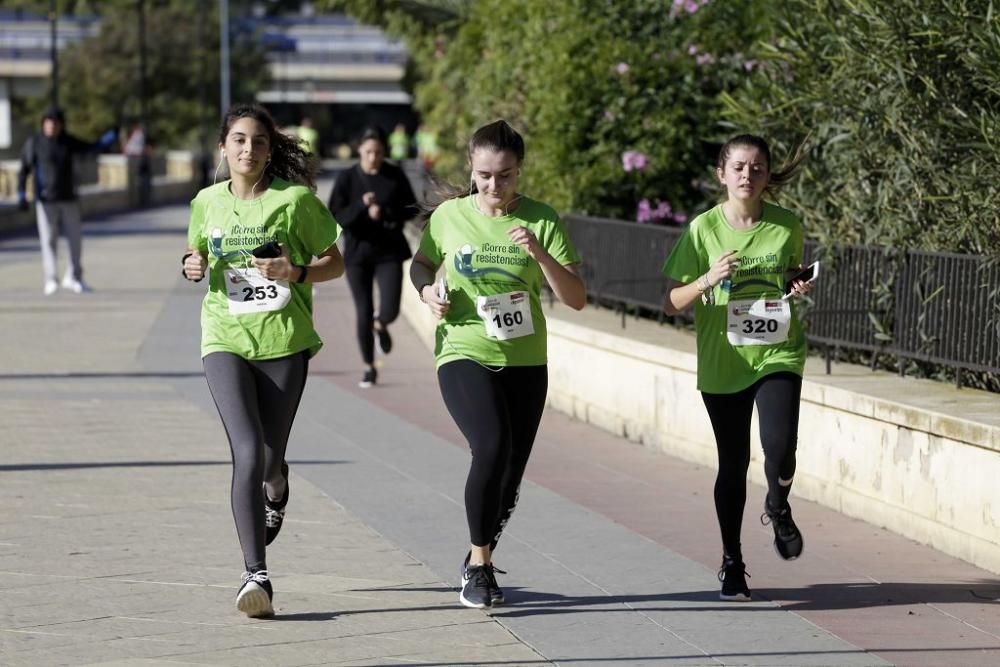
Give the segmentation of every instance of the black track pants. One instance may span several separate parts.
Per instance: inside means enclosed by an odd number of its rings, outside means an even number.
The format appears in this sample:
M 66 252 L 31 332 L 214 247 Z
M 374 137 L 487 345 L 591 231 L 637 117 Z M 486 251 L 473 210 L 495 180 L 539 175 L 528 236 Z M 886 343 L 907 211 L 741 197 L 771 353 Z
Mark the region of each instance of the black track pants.
M 393 261 L 348 263 L 346 267 L 346 275 L 355 306 L 356 314 L 356 335 L 364 363 L 370 366 L 374 360 L 374 340 L 373 321 L 377 319 L 384 327 L 395 321 L 399 313 L 403 276 L 401 262 Z M 379 310 L 376 318 L 374 308 L 373 285 L 377 282 L 379 291 Z

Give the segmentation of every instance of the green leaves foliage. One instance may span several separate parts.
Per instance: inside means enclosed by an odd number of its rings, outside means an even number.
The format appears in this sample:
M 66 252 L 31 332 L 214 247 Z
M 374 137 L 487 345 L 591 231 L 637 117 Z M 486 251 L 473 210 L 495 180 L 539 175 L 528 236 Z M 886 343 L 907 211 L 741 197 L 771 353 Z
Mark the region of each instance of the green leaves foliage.
M 564 210 L 634 219 L 639 199 L 669 202 L 675 211 L 693 212 L 713 201 L 719 192 L 711 183 L 709 165 L 714 162 L 713 144 L 730 131 L 721 125 L 719 92 L 731 90 L 753 74 L 745 66 L 753 47 L 769 26 L 768 3 L 694 2 L 695 12 L 662 0 L 592 2 L 585 0 L 440 2 L 325 2 L 325 8 L 345 10 L 360 19 L 377 23 L 409 44 L 415 65 L 415 104 L 427 122 L 438 130 L 444 152 L 438 168 L 455 184 L 468 181 L 466 142 L 476 128 L 501 116 L 525 134 L 528 149 L 522 189 Z M 415 5 L 451 6 L 450 19 L 437 24 L 429 23 Z M 637 151 L 649 157 L 645 169 L 626 172 L 621 161 L 624 151 Z
M 439 165 L 450 180 L 467 181 L 465 142 L 477 126 L 503 116 L 524 132 L 528 143 L 524 189 L 566 210 L 634 220 L 638 200 L 668 201 L 676 212 L 697 213 L 720 197 L 713 171 L 717 143 L 738 132 L 759 132 L 772 141 L 778 163 L 808 135 L 812 151 L 802 173 L 783 193 L 781 202 L 802 214 L 811 235 L 827 244 L 858 243 L 1000 255 L 1000 72 L 1000 16 L 991 0 L 788 0 L 783 3 L 661 0 L 549 0 L 545 2 L 498 0 L 329 0 L 318 7 L 345 10 L 406 40 L 413 54 L 416 107 L 438 131 L 446 154 Z M 638 151 L 649 158 L 644 170 L 626 172 L 621 165 L 624 151 Z
M 811 130 L 814 152 L 790 194 L 794 207 L 803 212 L 812 235 L 832 243 L 856 243 L 1000 255 L 1000 162 L 998 158 L 1000 117 L 1000 18 L 986 0 L 901 0 L 891 3 L 868 0 L 790 0 L 766 49 L 761 79 L 726 98 L 727 116 L 735 125 L 757 124 L 767 134 L 787 141 Z

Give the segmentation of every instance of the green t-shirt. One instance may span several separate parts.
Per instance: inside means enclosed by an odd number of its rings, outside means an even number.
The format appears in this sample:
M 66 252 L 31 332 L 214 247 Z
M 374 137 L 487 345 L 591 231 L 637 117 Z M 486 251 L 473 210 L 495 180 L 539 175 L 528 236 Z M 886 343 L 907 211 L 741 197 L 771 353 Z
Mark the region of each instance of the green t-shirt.
M 695 305 L 695 324 L 697 339 L 698 389 L 707 393 L 735 393 L 751 385 L 763 376 L 781 371 L 802 374 L 806 353 L 806 343 L 793 299 L 781 303 L 785 280 L 783 272 L 800 266 L 803 254 L 803 239 L 801 223 L 790 211 L 764 201 L 761 220 L 750 230 L 735 230 L 728 222 L 720 205 L 696 217 L 674 247 L 663 268 L 664 275 L 681 283 L 691 283 L 708 271 L 712 262 L 724 252 L 735 250 L 741 262 L 731 279 L 714 287 L 715 305 L 706 306 L 700 299 Z M 789 304 L 790 314 L 786 340 L 772 344 L 733 345 L 729 333 L 734 322 L 729 319 L 738 314 L 736 305 L 729 307 L 731 302 L 746 302 L 759 299 L 769 308 L 780 309 L 782 303 Z
M 460 359 L 471 359 L 490 366 L 522 366 L 543 365 L 547 363 L 546 325 L 540 302 L 540 292 L 544 278 L 540 265 L 509 239 L 508 231 L 520 225 L 534 233 L 540 244 L 561 265 L 578 264 L 579 257 L 558 214 L 549 206 L 525 196 L 514 211 L 502 217 L 490 217 L 477 210 L 472 195 L 445 202 L 434 211 L 421 239 L 419 251 L 436 265 L 445 264 L 450 303 L 449 311 L 437 327 L 435 351 L 437 366 Z M 496 326 L 511 325 L 516 336 L 504 339 L 488 335 L 488 327 L 494 317 Z M 513 297 L 509 303 L 502 296 L 514 292 L 527 292 L 527 302 Z M 476 305 L 481 299 L 482 313 L 481 317 Z
M 229 180 L 201 190 L 192 202 L 188 236 L 189 246 L 208 255 L 208 291 L 203 301 L 201 317 L 202 336 L 201 351 L 202 357 L 214 352 L 230 352 L 247 359 L 260 360 L 288 356 L 307 349 L 313 355 L 323 346 L 312 321 L 312 284 L 290 283 L 290 301 L 280 310 L 239 314 L 231 313 L 226 287 L 226 270 L 253 266 L 248 253 L 262 244 L 274 240 L 288 247 L 291 263 L 303 266 L 335 244 L 341 230 L 326 207 L 308 188 L 276 178 L 261 197 L 248 201 L 238 199 L 229 191 Z

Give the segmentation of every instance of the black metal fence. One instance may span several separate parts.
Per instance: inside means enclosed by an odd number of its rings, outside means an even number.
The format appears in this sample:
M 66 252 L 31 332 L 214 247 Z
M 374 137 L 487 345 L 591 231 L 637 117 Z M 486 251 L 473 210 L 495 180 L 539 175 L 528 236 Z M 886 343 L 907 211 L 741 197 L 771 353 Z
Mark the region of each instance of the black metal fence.
M 894 355 L 901 360 L 917 360 L 955 368 L 959 385 L 962 369 L 1000 374 L 1000 266 L 986 257 L 859 246 L 824 248 L 807 241 L 805 251 L 807 262 L 822 259 L 821 277 L 800 310 L 810 343 L 826 348 L 828 363 L 831 351 L 838 348 Z M 583 259 L 582 269 L 592 301 L 620 307 L 624 324 L 627 307 L 660 313 L 666 285 L 661 266 L 683 230 L 676 227 L 644 225 L 616 220 L 567 215 L 570 233 Z

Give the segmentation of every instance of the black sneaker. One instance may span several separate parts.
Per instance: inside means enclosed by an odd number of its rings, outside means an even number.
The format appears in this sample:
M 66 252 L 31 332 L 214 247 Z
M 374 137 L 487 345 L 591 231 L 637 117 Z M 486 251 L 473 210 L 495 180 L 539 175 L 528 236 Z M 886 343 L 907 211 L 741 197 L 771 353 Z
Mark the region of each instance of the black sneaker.
M 786 501 L 784 507 L 779 510 L 773 509 L 765 498 L 765 510 L 761 517 L 761 524 L 766 525 L 771 524 L 774 531 L 774 547 L 780 557 L 786 560 L 793 560 L 799 557 L 803 550 L 804 543 L 802 535 L 793 520 L 790 507 Z
M 376 384 L 377 380 L 377 372 L 374 368 L 370 368 L 365 371 L 362 379 L 359 383 L 359 387 L 366 388 L 372 387 Z
M 375 329 L 380 350 L 381 350 L 383 354 L 389 354 L 392 348 L 393 341 L 384 323 L 380 328 Z
M 242 576 L 243 583 L 236 596 L 236 605 L 238 610 L 252 618 L 271 617 L 274 613 L 272 605 L 273 595 L 273 590 L 267 570 L 259 570 L 252 572 L 245 572 Z
M 490 591 L 491 603 L 494 605 L 503 604 L 505 601 L 504 591 L 498 585 L 495 574 L 498 572 L 501 574 L 507 574 L 507 572 L 495 567 L 492 564 L 488 566 L 488 571 L 490 583 Z M 466 573 L 471 556 L 471 552 L 468 552 L 462 565 L 461 572 L 464 584 Z
M 492 607 L 489 566 L 479 565 L 473 565 L 465 568 L 462 578 L 462 588 L 459 598 L 461 604 L 467 607 L 482 609 Z
M 720 599 L 724 601 L 738 601 L 743 602 L 752 600 L 746 580 L 750 575 L 746 572 L 745 565 L 741 560 L 737 560 L 724 556 L 721 568 L 718 573 L 718 579 L 722 584 Z
M 289 484 L 288 475 L 289 471 L 287 463 L 283 462 L 281 467 L 283 475 L 285 479 L 286 487 L 282 499 L 276 502 L 269 499 L 265 489 L 265 515 L 266 537 L 266 545 L 270 545 L 277 536 L 282 526 L 285 513 L 285 509 L 289 499 Z

